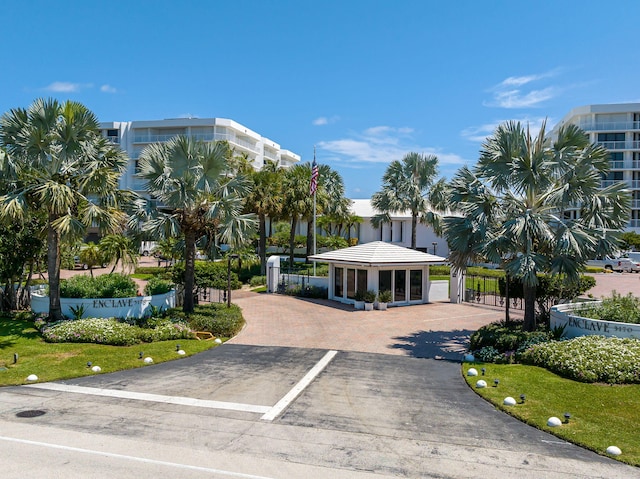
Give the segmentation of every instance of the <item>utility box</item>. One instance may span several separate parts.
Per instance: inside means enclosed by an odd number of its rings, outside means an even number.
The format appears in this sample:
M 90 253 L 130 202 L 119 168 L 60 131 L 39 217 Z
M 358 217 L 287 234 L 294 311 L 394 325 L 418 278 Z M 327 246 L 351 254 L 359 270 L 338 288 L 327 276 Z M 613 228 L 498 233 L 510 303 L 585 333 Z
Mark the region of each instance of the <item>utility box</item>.
M 266 280 L 268 293 L 274 293 L 278 291 L 278 283 L 280 275 L 280 256 L 270 256 L 267 261 Z

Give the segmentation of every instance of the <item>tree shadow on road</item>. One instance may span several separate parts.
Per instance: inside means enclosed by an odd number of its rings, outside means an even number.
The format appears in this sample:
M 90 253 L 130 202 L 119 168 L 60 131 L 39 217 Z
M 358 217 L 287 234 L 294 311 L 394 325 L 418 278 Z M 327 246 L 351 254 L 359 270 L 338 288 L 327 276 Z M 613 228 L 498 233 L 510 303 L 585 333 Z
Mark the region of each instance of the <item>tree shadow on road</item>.
M 393 349 L 401 349 L 406 351 L 409 356 L 419 358 L 423 358 L 440 359 L 452 361 L 461 361 L 468 348 L 470 336 L 475 331 L 469 330 L 455 330 L 451 331 L 419 331 L 410 335 L 396 337 L 392 338 L 398 342 L 389 347 Z

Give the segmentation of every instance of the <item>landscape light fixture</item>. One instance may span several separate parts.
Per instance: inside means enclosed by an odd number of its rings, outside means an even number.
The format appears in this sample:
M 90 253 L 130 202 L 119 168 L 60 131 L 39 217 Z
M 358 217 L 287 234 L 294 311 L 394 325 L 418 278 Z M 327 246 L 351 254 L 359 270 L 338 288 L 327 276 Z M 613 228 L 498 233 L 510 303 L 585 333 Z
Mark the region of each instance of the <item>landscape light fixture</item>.
M 524 395 L 526 394 L 522 394 L 520 395 L 521 403 L 525 403 L 526 396 Z
M 494 387 L 498 387 L 499 383 L 499 379 L 494 379 Z
M 484 376 L 486 372 L 486 368 L 482 367 L 484 368 L 481 368 L 482 377 L 483 376 Z
M 180 349 L 180 344 L 177 344 L 176 347 L 176 351 L 179 351 Z
M 89 369 L 92 365 L 92 362 L 90 361 L 88 363 L 87 361 L 87 366 Z
M 143 359 L 144 352 L 143 354 L 142 350 L 140 353 L 139 351 L 139 359 Z
M 19 356 L 18 353 L 14 353 L 13 358 L 13 363 L 16 364 L 18 360 Z
M 564 415 L 565 420 L 565 424 L 568 424 L 571 417 L 571 414 L 569 412 L 565 412 Z

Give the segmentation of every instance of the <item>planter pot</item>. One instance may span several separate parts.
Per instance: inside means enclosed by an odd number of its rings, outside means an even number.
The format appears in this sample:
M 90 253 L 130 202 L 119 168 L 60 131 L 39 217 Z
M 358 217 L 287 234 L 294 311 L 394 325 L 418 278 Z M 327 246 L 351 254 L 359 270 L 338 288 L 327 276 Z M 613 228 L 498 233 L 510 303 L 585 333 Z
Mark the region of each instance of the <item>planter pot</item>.
M 363 301 L 355 301 L 354 304 L 354 308 L 357 310 L 364 310 L 365 302 Z
M 364 303 L 364 310 L 367 311 L 372 311 L 373 309 L 373 303 Z
M 387 303 L 378 302 L 377 305 L 377 309 L 381 311 L 386 311 L 387 309 Z

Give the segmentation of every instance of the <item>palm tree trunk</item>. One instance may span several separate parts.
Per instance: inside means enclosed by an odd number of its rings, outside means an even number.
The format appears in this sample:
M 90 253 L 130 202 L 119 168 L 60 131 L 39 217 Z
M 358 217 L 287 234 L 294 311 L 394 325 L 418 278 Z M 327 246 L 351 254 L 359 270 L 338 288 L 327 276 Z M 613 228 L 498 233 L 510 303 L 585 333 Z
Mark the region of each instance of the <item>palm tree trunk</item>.
M 417 214 L 413 212 L 412 217 L 412 222 L 411 243 L 411 249 L 416 249 L 416 241 L 417 221 Z
M 194 296 L 195 270 L 195 256 L 196 236 L 195 232 L 191 230 L 187 230 L 185 233 L 185 262 L 184 285 L 184 291 L 183 312 L 188 313 L 192 313 L 194 310 Z
M 266 275 L 266 219 L 264 214 L 259 214 L 259 250 L 261 266 L 261 275 Z
M 61 263 L 60 252 L 60 240 L 59 233 L 53 228 L 52 223 L 56 219 L 54 215 L 50 215 L 47 236 L 48 251 L 47 254 L 47 266 L 49 286 L 49 318 L 53 321 L 57 321 L 63 319 L 60 300 L 60 267 Z
M 536 327 L 535 309 L 536 295 L 536 286 L 530 286 L 523 283 L 524 309 L 524 331 L 534 331 Z
M 291 227 L 289 243 L 289 269 L 292 270 L 294 263 L 294 258 L 295 236 L 295 229 L 297 222 L 297 218 L 294 216 L 291 221 Z

